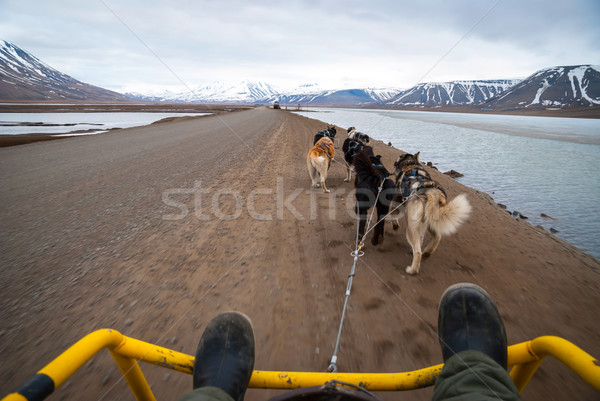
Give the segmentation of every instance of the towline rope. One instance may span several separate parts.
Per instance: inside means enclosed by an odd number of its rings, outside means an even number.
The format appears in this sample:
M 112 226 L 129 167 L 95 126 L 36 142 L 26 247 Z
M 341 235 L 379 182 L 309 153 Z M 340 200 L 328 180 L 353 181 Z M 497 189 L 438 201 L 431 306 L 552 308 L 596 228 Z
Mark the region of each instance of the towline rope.
M 357 220 L 356 229 L 355 250 L 350 254 L 353 258 L 353 264 L 349 276 L 345 296 L 344 304 L 334 351 L 330 364 L 327 370 L 330 372 L 337 372 L 337 355 L 341 338 L 341 334 L 342 330 L 348 303 L 350 296 L 358 258 L 364 255 L 362 249 L 364 246 L 364 240 L 366 233 L 362 236 L 359 244 L 359 232 L 360 222 L 359 205 L 357 201 L 356 206 L 356 216 Z M 384 179 L 378 189 L 378 193 L 374 205 L 376 206 L 378 200 L 383 188 Z M 376 207 L 374 207 L 367 222 L 367 228 L 368 230 Z
M 353 265 L 350 273 L 348 277 L 348 281 L 345 295 L 345 299 L 336 342 L 334 350 L 329 367 L 326 370 L 334 373 L 338 371 L 337 366 L 337 355 L 341 338 L 341 334 L 346 312 L 347 306 L 351 291 L 353 279 L 356 269 L 358 258 L 363 256 L 362 247 L 359 243 L 359 222 L 360 217 L 358 211 L 358 202 L 356 208 L 357 222 L 356 229 L 355 250 L 351 254 L 354 259 Z
M 375 210 L 377 207 L 377 203 L 380 195 L 383 189 L 383 185 L 386 179 L 384 177 L 381 183 L 379 187 L 378 185 L 378 193 L 372 208 L 371 213 L 367 222 L 366 227 L 365 233 L 363 235 L 361 239 L 361 248 L 364 247 L 364 239 L 366 236 L 368 232 L 369 232 L 378 224 L 380 220 L 373 226 L 373 228 L 370 228 L 371 223 Z
M 353 258 L 353 264 L 348 279 L 343 309 L 337 336 L 336 342 L 330 364 L 327 369 L 328 372 L 334 373 L 338 371 L 337 366 L 337 354 L 338 354 L 342 330 L 348 303 L 350 297 L 353 281 L 355 275 L 358 258 L 362 257 L 364 253 L 362 250 L 364 246 L 364 239 L 369 232 L 380 222 L 385 219 L 410 199 L 412 198 L 414 194 L 405 199 L 392 210 L 383 217 L 377 221 L 373 227 L 369 227 L 379 196 L 382 192 L 383 180 L 380 186 L 378 188 L 378 193 L 371 214 L 367 223 L 367 228 L 359 244 L 359 231 L 360 219 L 358 201 L 356 205 L 356 212 L 357 220 L 356 229 L 355 250 L 350 253 Z
M 345 162 L 343 164 L 336 159 L 335 158 L 331 158 L 331 161 L 333 161 L 349 169 L 353 170 L 351 166 L 344 160 L 346 159 L 341 159 Z
M 377 221 L 373 227 L 366 230 L 364 236 L 363 234 L 363 238 L 380 222 L 384 220 L 389 216 L 395 211 L 405 204 L 406 202 L 415 196 L 417 196 L 415 191 L 415 194 L 414 192 L 410 196 L 406 198 L 393 209 L 387 213 L 387 214 Z

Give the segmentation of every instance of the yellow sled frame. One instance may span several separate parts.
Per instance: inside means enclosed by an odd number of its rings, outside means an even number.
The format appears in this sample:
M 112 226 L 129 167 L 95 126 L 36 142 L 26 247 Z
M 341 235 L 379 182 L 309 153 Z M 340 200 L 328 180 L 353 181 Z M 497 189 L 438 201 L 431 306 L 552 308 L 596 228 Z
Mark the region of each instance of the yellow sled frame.
M 125 336 L 113 329 L 102 329 L 88 334 L 52 361 L 15 392 L 2 399 L 8 401 L 42 399 L 49 395 L 103 348 L 108 348 L 135 397 L 139 401 L 156 400 L 137 362 L 139 360 L 185 373 L 192 374 L 194 357 Z M 370 391 L 397 391 L 417 389 L 433 385 L 443 366 L 438 365 L 410 372 L 396 373 L 337 373 L 315 372 L 279 372 L 254 370 L 249 384 L 250 388 L 279 389 L 293 389 L 303 387 L 320 386 L 331 380 L 336 380 L 360 386 Z M 508 364 L 511 368 L 510 375 L 521 393 L 547 355 L 553 356 L 567 366 L 585 381 L 600 392 L 600 362 L 575 345 L 559 337 L 551 336 L 544 336 L 508 347 Z

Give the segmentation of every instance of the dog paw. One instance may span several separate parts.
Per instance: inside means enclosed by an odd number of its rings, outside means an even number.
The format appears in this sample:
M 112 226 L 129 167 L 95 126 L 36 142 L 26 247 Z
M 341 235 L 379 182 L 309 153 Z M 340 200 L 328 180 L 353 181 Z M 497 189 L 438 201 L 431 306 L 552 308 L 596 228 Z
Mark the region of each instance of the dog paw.
M 347 178 L 343 180 L 345 181 L 343 182 L 348 182 L 351 180 Z
M 330 193 L 330 190 L 326 189 L 324 189 L 325 194 L 326 193 Z
M 418 274 L 418 271 L 417 270 L 413 270 L 411 265 L 406 268 L 406 273 L 410 275 L 414 275 Z

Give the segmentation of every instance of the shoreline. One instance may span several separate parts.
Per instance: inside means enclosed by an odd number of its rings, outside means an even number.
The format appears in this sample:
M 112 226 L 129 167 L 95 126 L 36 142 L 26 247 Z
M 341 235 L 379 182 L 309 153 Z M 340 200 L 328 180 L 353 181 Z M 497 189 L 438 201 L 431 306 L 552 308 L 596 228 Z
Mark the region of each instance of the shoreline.
M 497 110 L 487 109 L 483 111 L 481 107 L 473 106 L 440 106 L 438 107 L 393 107 L 385 110 L 397 110 L 414 111 L 433 112 L 456 113 L 461 113 L 485 115 L 512 115 L 521 116 L 544 117 L 582 118 L 596 119 L 600 119 L 600 106 L 593 106 L 587 107 L 555 109 L 543 108 L 539 108 L 512 110 Z M 371 109 L 378 109 L 376 106 Z M 364 107 L 370 109 L 372 107 Z
M 99 135 L 124 129 L 144 127 L 155 124 L 166 123 L 178 120 L 195 119 L 234 111 L 242 109 L 237 109 L 232 111 L 222 110 L 197 116 L 184 115 L 179 117 L 177 116 L 166 117 L 148 124 L 142 124 L 135 127 L 99 129 L 83 129 L 58 133 L 34 133 L 14 134 L 6 135 L 0 134 L 0 148 L 21 145 L 43 141 L 55 140 L 78 136 Z M 19 126 L 40 126 L 39 123 L 20 123 Z M 75 124 L 49 124 L 46 126 L 63 126 L 67 127 Z M 185 113 L 191 111 L 182 109 L 177 112 Z M 154 112 L 161 113 L 167 110 L 154 110 Z M 122 112 L 133 112 L 130 110 L 118 110 Z M 103 112 L 116 112 L 113 110 L 106 110 Z M 149 112 L 146 110 L 139 110 L 136 112 Z M 61 110 L 64 112 L 71 112 L 73 111 Z
M 106 112 L 170 112 L 174 113 L 197 112 L 216 114 L 228 113 L 266 106 L 233 105 L 189 103 L 159 103 L 153 102 L 147 103 L 123 104 L 107 103 L 73 104 L 49 102 L 32 102 L 26 103 L 8 102 L 0 104 L 0 113 L 18 112 L 23 113 L 69 113 L 78 112 L 83 113 Z M 541 117 L 581 118 L 600 119 L 600 107 L 553 110 L 536 109 L 515 111 L 482 111 L 475 107 L 461 106 L 435 107 L 400 107 L 386 108 L 365 106 L 366 107 L 350 107 L 356 109 L 378 110 L 383 112 L 396 110 L 409 111 L 448 113 L 485 115 L 507 115 Z M 15 146 L 37 142 L 61 139 L 76 136 L 85 136 L 87 131 L 91 135 L 99 135 L 122 128 L 112 128 L 95 134 L 90 130 L 78 130 L 60 133 L 33 133 L 6 135 L 0 134 L 0 147 Z M 501 134 L 540 139 L 559 140 L 577 143 L 599 145 L 600 140 L 593 138 L 578 138 L 564 137 L 558 138 L 540 134 L 506 131 Z M 282 105 L 283 111 L 294 112 L 311 112 L 311 110 L 295 110 L 290 106 Z M 171 117 L 157 121 L 152 124 L 170 121 L 186 117 L 195 118 L 203 117 L 181 116 L 183 117 Z M 308 108 L 349 108 L 341 106 L 301 106 Z M 468 128 L 486 130 L 484 125 L 472 124 Z
M 363 106 L 347 105 L 334 106 L 328 105 L 300 105 L 300 109 L 294 104 L 287 105 L 283 104 L 281 108 L 287 111 L 296 112 L 312 112 L 307 108 L 354 109 L 376 110 L 387 111 L 411 111 L 468 114 L 485 115 L 509 115 L 539 117 L 575 118 L 594 119 L 600 119 L 600 106 L 596 106 L 573 108 L 554 109 L 550 108 L 540 108 L 509 110 L 502 110 L 484 109 L 474 106 L 435 106 L 431 107 L 419 106 L 412 107 L 408 106 L 399 107 L 371 106 L 367 105 Z
M 451 119 L 435 118 L 432 116 L 427 116 L 427 113 L 450 114 L 469 114 L 473 116 L 481 116 L 481 114 L 473 113 L 447 113 L 443 111 L 438 111 L 430 110 L 426 112 L 421 110 L 395 109 L 397 110 L 369 109 L 369 111 L 383 115 L 387 117 L 417 121 L 428 123 L 448 125 L 488 132 L 492 133 L 524 138 L 542 139 L 565 142 L 569 142 L 586 145 L 600 145 L 600 136 L 596 137 L 583 135 L 565 135 L 561 133 L 528 131 L 512 128 L 506 125 L 498 124 L 498 121 L 479 121 L 479 119 L 472 119 L 466 122 Z M 328 113 L 333 107 L 328 110 L 290 110 L 290 112 L 299 113 L 308 113 L 315 112 Z M 400 111 L 413 112 L 412 116 L 384 114 L 393 111 Z M 539 117 L 543 118 L 546 116 L 526 116 L 514 114 L 510 116 L 521 117 Z M 497 116 L 502 114 L 487 114 L 487 116 Z M 554 118 L 572 118 L 570 117 L 562 117 L 554 116 Z M 417 117 L 413 113 L 421 113 Z M 597 119 L 587 119 L 595 121 Z
M 0 101 L 0 113 L 19 112 L 126 112 L 210 112 L 215 113 L 249 109 L 257 107 L 269 107 L 273 105 L 221 104 L 197 103 L 170 103 L 148 102 L 118 103 L 68 103 L 46 102 L 28 102 Z M 307 111 L 301 108 L 345 108 L 391 110 L 455 113 L 464 113 L 490 115 L 508 115 L 552 117 L 600 119 L 600 106 L 562 108 L 558 109 L 541 107 L 513 110 L 499 110 L 485 109 L 480 106 L 437 106 L 429 107 L 421 106 L 387 107 L 380 105 L 375 106 L 367 105 L 363 106 L 347 105 L 332 106 L 328 105 L 300 105 L 300 110 L 294 110 L 299 106 L 296 104 L 282 104 L 281 109 L 288 111 Z
M 170 103 L 148 102 L 120 103 L 67 103 L 45 102 L 4 102 L 0 101 L 0 113 L 7 113 L 16 112 L 25 113 L 29 112 L 34 113 L 46 112 L 50 113 L 71 112 L 80 112 L 84 113 L 89 112 L 195 112 L 216 113 L 248 109 L 254 107 L 246 105 L 202 104 L 198 103 Z

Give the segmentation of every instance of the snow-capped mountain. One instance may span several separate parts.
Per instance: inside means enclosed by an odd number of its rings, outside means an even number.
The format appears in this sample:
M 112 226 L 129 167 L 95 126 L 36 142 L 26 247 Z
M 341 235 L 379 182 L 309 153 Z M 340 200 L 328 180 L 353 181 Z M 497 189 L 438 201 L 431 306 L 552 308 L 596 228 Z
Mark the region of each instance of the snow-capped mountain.
M 421 83 L 399 94 L 394 98 L 384 103 L 389 105 L 404 106 L 441 106 L 464 105 L 474 105 L 482 103 L 502 93 L 520 81 L 521 80 L 482 80 L 478 81 L 457 81 L 442 83 Z
M 270 104 L 277 102 L 282 105 L 345 106 L 375 106 L 379 105 L 400 106 L 442 106 L 479 104 L 501 93 L 520 80 L 490 80 L 488 81 L 462 81 L 443 83 L 423 83 L 407 90 L 397 88 L 337 89 L 324 89 L 317 84 L 306 84 L 289 90 L 279 90 L 273 86 L 263 82 L 247 81 L 236 83 L 217 82 L 199 87 L 195 89 L 180 93 L 164 94 L 160 96 L 141 96 L 137 94 L 126 94 L 140 100 L 181 102 L 261 104 Z
M 34 56 L 11 43 L 0 39 L 0 99 L 5 100 L 67 100 L 90 101 L 130 101 L 130 99 L 121 94 L 81 82 L 45 64 Z
M 406 107 L 472 106 L 495 110 L 506 110 L 600 106 L 600 65 L 561 66 L 540 70 L 524 80 L 495 80 L 457 81 L 442 83 L 422 83 L 408 89 L 388 88 L 325 89 L 314 83 L 305 84 L 293 89 L 281 90 L 270 84 L 258 81 L 225 82 L 221 81 L 191 88 L 181 93 L 164 91 L 156 94 L 122 94 L 83 83 L 49 66 L 14 44 L 0 40 L 0 100 L 50 100 L 120 102 L 134 99 L 148 101 L 236 104 L 264 104 L 297 105 L 357 107 L 363 106 Z
M 274 97 L 279 91 L 269 84 L 262 82 L 246 80 L 239 82 L 232 82 L 216 81 L 212 83 L 194 87 L 179 93 L 165 91 L 159 94 L 147 95 L 136 93 L 128 93 L 125 95 L 139 100 L 152 101 L 175 102 L 214 103 L 229 104 L 227 103 L 242 104 L 253 104 Z
M 406 107 L 475 106 L 500 110 L 515 109 L 538 106 L 543 108 L 552 107 L 574 107 L 600 104 L 600 75 L 598 66 L 574 66 L 572 67 L 558 67 L 541 70 L 524 80 L 516 79 L 457 81 L 441 83 L 422 83 L 408 89 L 391 88 L 345 89 L 325 89 L 313 83 L 286 90 L 279 90 L 274 86 L 263 82 L 247 81 L 236 83 L 215 82 L 183 93 L 149 97 L 132 96 L 144 100 L 179 102 L 256 104 L 272 104 L 277 101 L 280 105 L 359 107 L 363 106 Z
M 271 97 L 279 92 L 267 83 L 246 80 L 236 83 L 219 81 L 206 85 L 193 88 L 189 91 L 186 91 L 164 100 L 169 101 L 200 102 L 213 103 L 253 103 L 262 99 Z
M 500 95 L 490 100 L 485 106 L 493 109 L 544 108 L 592 106 L 600 106 L 600 65 L 579 65 L 577 66 L 562 66 L 544 69 L 537 72 L 510 88 Z
M 372 105 L 381 104 L 397 96 L 402 91 L 398 89 L 346 89 L 342 90 L 324 89 L 317 84 L 304 84 L 292 89 L 281 90 L 265 82 L 251 81 L 245 81 L 235 83 L 219 81 L 201 86 L 179 93 L 165 93 L 157 95 L 145 95 L 134 93 L 127 93 L 126 95 L 139 100 L 154 101 L 177 102 L 220 103 L 253 104 L 270 104 L 277 102 L 283 105 L 292 105 L 349 106 Z
M 398 89 L 343 89 L 341 90 L 326 90 L 314 93 L 281 93 L 273 97 L 265 100 L 270 101 L 277 101 L 281 104 L 295 105 L 300 104 L 304 105 L 327 106 L 364 106 L 382 104 L 387 100 L 397 95 L 402 90 Z

